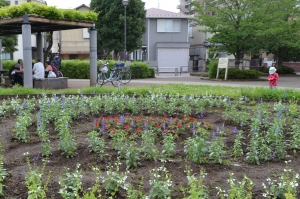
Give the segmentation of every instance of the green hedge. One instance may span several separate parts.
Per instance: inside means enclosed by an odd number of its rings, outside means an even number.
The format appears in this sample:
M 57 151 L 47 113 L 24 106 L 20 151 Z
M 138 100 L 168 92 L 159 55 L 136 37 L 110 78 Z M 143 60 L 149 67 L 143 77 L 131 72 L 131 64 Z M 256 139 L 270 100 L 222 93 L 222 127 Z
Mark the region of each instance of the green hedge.
M 275 71 L 279 74 L 294 74 L 295 70 L 293 68 L 286 66 L 279 66 L 274 68 L 278 69 Z M 267 67 L 263 67 L 259 70 L 264 73 L 269 73 L 269 68 Z
M 229 68 L 228 70 L 228 74 L 227 79 L 259 79 L 261 77 L 262 73 L 256 70 L 242 70 L 233 68 Z M 225 69 L 220 69 L 219 76 L 220 79 L 224 79 L 225 75 Z
M 74 60 L 63 60 L 62 62 L 62 66 L 61 71 L 65 77 L 69 77 L 71 79 L 89 79 L 90 77 L 90 62 L 88 61 Z M 144 62 L 143 62 L 135 61 L 137 62 L 132 62 L 130 66 L 130 69 L 132 73 L 132 79 L 150 78 L 154 78 L 155 76 L 155 72 L 154 68 L 150 67 Z M 8 70 L 12 68 L 17 62 L 18 61 L 11 61 L 3 60 L 3 68 Z M 110 61 L 109 68 L 113 68 L 116 61 Z M 101 63 L 101 62 L 98 62 L 97 65 L 97 72 Z
M 262 75 L 261 72 L 254 70 L 242 70 L 233 68 L 229 68 L 228 70 L 228 74 L 227 79 L 258 79 Z M 217 72 L 218 64 L 217 60 L 213 60 L 209 62 L 208 69 L 209 69 L 208 74 L 209 78 L 214 79 L 216 78 Z M 220 79 L 224 79 L 225 75 L 225 69 L 220 69 L 219 76 Z

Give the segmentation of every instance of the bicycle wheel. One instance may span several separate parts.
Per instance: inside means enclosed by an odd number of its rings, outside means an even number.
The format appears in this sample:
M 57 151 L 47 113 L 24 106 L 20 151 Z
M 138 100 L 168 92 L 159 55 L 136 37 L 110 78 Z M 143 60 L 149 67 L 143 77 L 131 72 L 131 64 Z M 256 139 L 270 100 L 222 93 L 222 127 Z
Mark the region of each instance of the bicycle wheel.
M 105 73 L 100 72 L 99 74 L 98 72 L 97 79 L 97 83 L 102 86 L 103 85 L 106 83 L 106 78 Z
M 59 77 L 63 77 L 63 75 L 61 71 L 58 71 L 58 73 Z
M 112 85 L 116 87 L 120 87 L 121 83 L 121 77 L 119 72 L 114 71 L 111 73 L 113 73 L 111 77 L 111 81 Z
M 121 82 L 122 84 L 126 84 L 130 82 L 131 80 L 131 72 L 129 71 L 124 71 L 122 72 L 121 73 Z

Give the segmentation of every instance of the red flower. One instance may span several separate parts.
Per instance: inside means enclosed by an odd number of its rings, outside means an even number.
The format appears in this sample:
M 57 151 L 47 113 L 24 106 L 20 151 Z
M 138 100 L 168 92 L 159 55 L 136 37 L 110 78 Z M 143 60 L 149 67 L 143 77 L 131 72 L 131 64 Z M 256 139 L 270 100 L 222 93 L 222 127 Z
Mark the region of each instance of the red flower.
M 124 129 L 125 127 L 125 131 L 126 130 L 130 129 L 130 126 L 129 125 L 125 125 Z
M 99 122 L 95 122 L 95 126 L 98 127 L 99 127 Z

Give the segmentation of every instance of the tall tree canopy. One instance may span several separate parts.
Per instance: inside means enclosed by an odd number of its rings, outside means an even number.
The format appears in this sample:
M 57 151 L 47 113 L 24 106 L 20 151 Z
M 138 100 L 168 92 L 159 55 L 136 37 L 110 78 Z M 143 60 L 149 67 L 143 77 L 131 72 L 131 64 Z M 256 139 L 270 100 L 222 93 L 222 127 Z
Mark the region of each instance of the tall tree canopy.
M 202 31 L 213 33 L 213 37 L 209 39 L 210 42 L 215 43 L 222 44 L 221 48 L 229 54 L 233 54 L 235 57 L 235 67 L 238 68 L 245 54 L 249 53 L 256 49 L 262 48 L 265 44 L 265 41 L 271 41 L 271 37 L 275 35 L 282 34 L 285 30 L 282 26 L 283 22 L 288 14 L 290 20 L 296 17 L 292 16 L 295 11 L 298 0 L 274 0 L 270 1 L 262 0 L 203 0 L 201 3 L 197 2 L 193 2 L 195 9 L 196 16 L 194 19 L 200 26 L 204 26 L 207 28 Z
M 2 45 L 4 49 L 5 52 L 11 52 L 11 53 L 16 51 L 19 50 L 15 47 L 18 45 L 18 40 L 17 35 L 12 35 L 10 36 L 4 36 L 0 37 L 2 40 Z M 8 6 L 10 4 L 5 0 L 0 0 L 0 7 Z
M 92 10 L 98 13 L 98 19 L 96 22 L 96 26 L 98 38 L 98 44 L 100 48 L 110 50 L 108 51 L 114 50 L 116 59 L 116 54 L 124 49 L 124 7 L 121 0 L 92 0 L 90 6 Z M 136 49 L 140 48 L 142 44 L 141 39 L 146 29 L 145 24 L 145 20 L 146 12 L 144 8 L 145 3 L 140 0 L 129 0 L 129 4 L 127 5 L 126 12 L 127 12 L 126 17 L 127 31 L 126 48 L 129 53 Z

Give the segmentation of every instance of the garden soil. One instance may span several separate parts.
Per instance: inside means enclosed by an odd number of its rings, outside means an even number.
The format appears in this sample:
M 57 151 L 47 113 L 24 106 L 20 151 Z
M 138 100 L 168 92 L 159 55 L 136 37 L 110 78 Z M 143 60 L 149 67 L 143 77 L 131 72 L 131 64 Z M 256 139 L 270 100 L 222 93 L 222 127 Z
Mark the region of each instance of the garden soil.
M 64 154 L 57 149 L 58 143 L 57 132 L 55 132 L 53 123 L 48 124 L 52 149 L 52 154 L 47 160 L 45 172 L 43 180 L 46 181 L 49 172 L 51 170 L 47 193 L 47 198 L 51 198 L 58 199 L 62 198 L 59 193 L 60 186 L 58 182 L 60 176 L 66 172 L 66 167 L 74 172 L 77 162 L 81 164 L 80 169 L 83 169 L 83 186 L 84 190 L 89 190 L 93 185 L 95 181 L 95 174 L 92 169 L 95 165 L 99 167 L 105 176 L 106 166 L 117 160 L 117 152 L 111 149 L 109 135 L 104 135 L 107 141 L 108 146 L 104 159 L 101 161 L 97 155 L 89 151 L 87 139 L 87 133 L 93 130 L 95 118 L 108 115 L 102 115 L 81 117 L 81 119 L 76 120 L 71 124 L 72 128 L 72 132 L 78 145 L 74 158 L 66 158 Z M 36 134 L 36 125 L 34 122 L 29 128 L 31 139 L 29 143 L 23 143 L 13 138 L 13 130 L 17 120 L 13 117 L 0 118 L 1 134 L 1 142 L 3 147 L 4 167 L 10 176 L 5 179 L 4 196 L 0 198 L 19 199 L 25 199 L 28 195 L 28 190 L 25 183 L 25 177 L 28 172 L 28 167 L 24 153 L 28 152 L 32 167 L 42 167 L 44 158 L 41 155 L 41 143 Z M 252 189 L 254 194 L 253 198 L 262 198 L 263 189 L 262 182 L 267 183 L 266 179 L 275 177 L 282 173 L 286 165 L 284 160 L 275 159 L 269 162 L 262 162 L 260 165 L 250 164 L 244 161 L 244 157 L 240 159 L 235 159 L 227 155 L 223 164 L 210 163 L 198 165 L 189 161 L 188 162 L 194 174 L 199 177 L 200 169 L 204 169 L 207 174 L 203 183 L 209 188 L 209 195 L 211 199 L 217 198 L 217 191 L 216 187 L 220 186 L 223 190 L 228 190 L 229 186 L 227 181 L 229 178 L 229 173 L 234 173 L 234 177 L 240 182 L 244 176 L 249 177 L 256 186 Z M 171 198 L 178 199 L 184 198 L 183 192 L 182 194 L 180 187 L 187 187 L 188 183 L 185 171 L 186 163 L 183 142 L 186 138 L 191 136 L 191 132 L 186 132 L 177 139 L 176 155 L 172 160 L 165 163 L 167 170 L 171 173 L 173 182 Z M 155 162 L 146 160 L 141 160 L 136 169 L 131 169 L 129 176 L 126 181 L 131 182 L 136 189 L 143 179 L 142 191 L 147 194 L 150 190 L 149 179 L 149 170 L 162 165 L 160 161 Z M 220 127 L 224 123 L 221 114 L 212 112 L 205 115 L 203 120 L 210 123 L 213 128 Z M 289 154 L 286 160 L 291 160 L 289 167 L 300 174 L 300 158 Z M 229 151 L 232 148 L 235 137 L 234 133 L 227 133 L 226 138 L 226 146 Z M 115 197 L 121 199 L 126 198 L 126 192 L 122 188 Z M 231 132 L 235 126 L 230 124 L 225 123 L 226 132 Z M 109 198 L 105 193 L 104 186 L 101 184 L 103 198 Z M 121 167 L 121 171 L 125 171 L 125 163 Z M 160 147 L 162 142 L 157 142 Z M 242 129 L 246 132 L 250 129 Z M 146 115 L 141 118 L 150 117 Z M 32 118 L 37 118 L 33 114 Z M 156 117 L 161 118 L 161 116 Z

